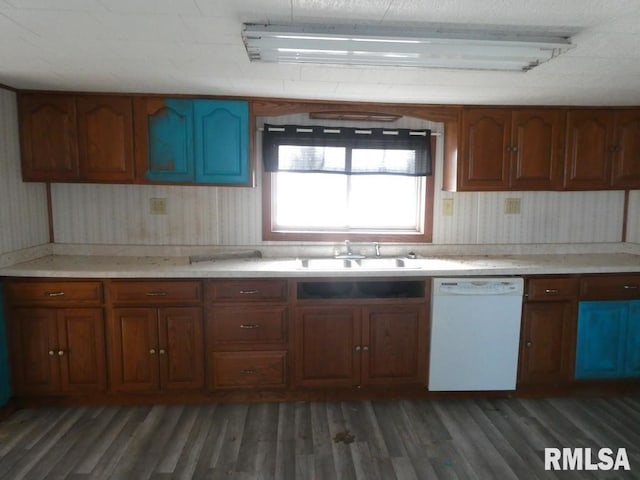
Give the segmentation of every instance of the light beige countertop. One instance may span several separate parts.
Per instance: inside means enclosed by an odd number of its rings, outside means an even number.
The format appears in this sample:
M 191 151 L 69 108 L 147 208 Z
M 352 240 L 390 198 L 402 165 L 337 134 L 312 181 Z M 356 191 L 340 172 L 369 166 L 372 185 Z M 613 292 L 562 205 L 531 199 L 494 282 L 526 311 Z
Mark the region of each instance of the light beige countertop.
M 94 278 L 256 278 L 279 277 L 374 277 L 387 276 L 402 277 L 447 276 L 524 275 L 640 272 L 640 256 L 628 253 L 576 253 L 572 254 L 560 254 L 420 257 L 416 259 L 406 259 L 404 267 L 391 268 L 384 260 L 378 265 L 373 262 L 367 266 L 304 268 L 299 260 L 280 258 L 253 258 L 206 261 L 190 264 L 188 256 L 117 256 L 95 255 L 49 255 L 0 269 L 0 276 L 13 277 Z

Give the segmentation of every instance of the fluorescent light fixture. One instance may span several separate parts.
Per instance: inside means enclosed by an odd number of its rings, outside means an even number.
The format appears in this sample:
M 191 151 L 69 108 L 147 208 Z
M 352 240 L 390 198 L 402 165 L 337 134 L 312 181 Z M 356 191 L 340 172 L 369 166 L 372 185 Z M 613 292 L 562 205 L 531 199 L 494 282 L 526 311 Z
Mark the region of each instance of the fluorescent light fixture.
M 486 27 L 474 29 L 464 27 L 438 26 L 421 29 L 393 29 L 372 26 L 278 25 L 244 24 L 242 35 L 250 60 L 265 62 L 407 67 L 476 70 L 527 71 L 573 48 L 569 35 L 540 29 L 523 31 L 517 31 L 510 27 Z

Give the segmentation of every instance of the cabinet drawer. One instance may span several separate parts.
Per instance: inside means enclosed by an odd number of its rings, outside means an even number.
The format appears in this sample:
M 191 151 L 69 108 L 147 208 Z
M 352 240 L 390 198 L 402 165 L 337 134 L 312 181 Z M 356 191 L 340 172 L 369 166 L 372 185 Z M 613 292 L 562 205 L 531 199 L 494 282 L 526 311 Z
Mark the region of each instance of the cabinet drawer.
M 148 281 L 115 281 L 111 283 L 110 288 L 111 298 L 113 303 L 122 304 L 150 304 L 154 305 L 163 304 L 184 304 L 197 303 L 201 301 L 202 295 L 201 282 L 197 281 Z
M 103 292 L 102 283 L 98 281 L 76 282 L 78 281 L 41 281 L 34 282 L 28 281 L 11 281 L 6 283 L 5 288 L 6 296 L 9 303 L 16 304 L 29 304 L 64 305 L 73 303 L 74 305 L 85 304 L 98 304 L 103 302 Z
M 613 276 L 590 276 L 581 278 L 580 291 L 580 298 L 583 300 L 606 300 L 629 299 L 640 298 L 640 275 L 617 275 Z
M 272 352 L 221 352 L 213 353 L 212 388 L 227 388 L 261 386 L 282 387 L 286 386 L 286 351 L 274 351 Z
M 578 294 L 579 286 L 578 278 L 533 278 L 528 280 L 527 295 L 527 301 L 541 301 L 570 300 L 576 298 Z
M 213 281 L 208 283 L 207 288 L 207 301 L 225 301 L 240 302 L 263 301 L 285 301 L 287 296 L 287 280 L 236 280 L 234 281 Z
M 246 308 L 229 306 L 213 308 L 207 318 L 207 328 L 212 346 L 222 346 L 226 344 L 264 345 L 285 344 L 287 335 L 287 306 L 271 306 Z

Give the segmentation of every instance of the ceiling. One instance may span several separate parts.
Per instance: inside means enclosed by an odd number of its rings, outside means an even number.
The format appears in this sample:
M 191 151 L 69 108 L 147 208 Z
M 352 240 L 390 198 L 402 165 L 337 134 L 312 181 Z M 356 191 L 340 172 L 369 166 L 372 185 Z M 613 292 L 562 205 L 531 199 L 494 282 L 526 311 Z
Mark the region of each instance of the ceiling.
M 445 104 L 635 105 L 640 105 L 640 1 L 636 0 L 326 0 L 0 0 L 0 83 L 20 89 L 162 93 L 278 97 L 287 98 Z M 249 62 L 240 34 L 243 23 L 313 23 L 409 27 L 438 23 L 521 26 L 576 30 L 572 50 L 526 73 L 356 67 L 283 65 Z

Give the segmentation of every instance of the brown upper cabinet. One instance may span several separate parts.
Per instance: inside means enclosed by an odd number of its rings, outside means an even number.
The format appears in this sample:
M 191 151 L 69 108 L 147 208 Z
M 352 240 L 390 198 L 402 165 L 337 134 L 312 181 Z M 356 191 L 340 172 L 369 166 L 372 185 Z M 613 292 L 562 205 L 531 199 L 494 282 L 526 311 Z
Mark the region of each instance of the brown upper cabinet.
M 638 188 L 640 184 L 640 110 L 626 109 L 617 110 L 605 109 L 570 110 L 567 115 L 567 135 L 565 188 L 579 190 L 617 188 Z
M 467 108 L 462 112 L 461 146 L 461 157 L 458 168 L 457 191 L 534 190 L 555 190 L 562 187 L 562 164 L 564 116 L 563 111 L 552 109 Z
M 48 182 L 67 181 L 130 183 L 134 181 L 133 111 L 131 97 L 93 96 L 67 96 L 51 94 L 19 94 L 19 104 L 23 175 L 24 181 L 44 181 Z
M 19 96 L 19 105 L 23 179 L 27 181 L 67 181 L 79 179 L 79 169 L 75 101 L 73 97 L 35 94 L 25 94 Z

